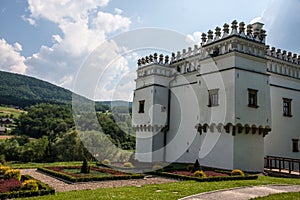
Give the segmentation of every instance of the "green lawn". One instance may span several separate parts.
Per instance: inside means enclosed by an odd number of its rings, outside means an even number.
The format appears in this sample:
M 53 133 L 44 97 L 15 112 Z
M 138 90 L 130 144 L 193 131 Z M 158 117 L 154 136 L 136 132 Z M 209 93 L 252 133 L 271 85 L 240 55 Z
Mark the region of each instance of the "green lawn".
M 79 169 L 65 169 L 62 171 L 72 173 L 72 174 L 76 174 L 87 177 L 88 176 L 92 176 L 90 177 L 95 176 L 110 176 L 110 174 L 97 171 L 91 169 L 90 172 L 91 173 L 85 174 L 80 173 L 81 170 Z
M 277 199 L 284 200 L 299 200 L 300 198 L 300 192 L 292 192 L 290 193 L 282 193 L 269 195 L 265 197 L 252 198 L 254 199 L 252 200 L 279 200 Z
M 2 117 L 8 115 L 13 114 L 15 118 L 18 118 L 21 113 L 24 112 L 25 112 L 25 111 L 18 109 L 6 107 L 0 106 L 0 117 Z
M 300 179 L 281 178 L 267 177 L 261 176 L 256 180 L 231 181 L 215 182 L 206 182 L 184 181 L 173 183 L 146 185 L 139 187 L 129 186 L 131 187 L 107 188 L 103 188 L 95 190 L 86 190 L 66 192 L 58 192 L 54 195 L 50 196 L 31 198 L 27 199 L 47 199 L 51 200 L 55 199 L 59 200 L 80 199 L 87 200 L 106 199 L 122 199 L 126 200 L 131 199 L 138 199 L 136 200 L 145 199 L 176 199 L 198 193 L 221 189 L 237 187 L 246 186 L 260 185 L 271 184 L 296 184 L 300 185 Z

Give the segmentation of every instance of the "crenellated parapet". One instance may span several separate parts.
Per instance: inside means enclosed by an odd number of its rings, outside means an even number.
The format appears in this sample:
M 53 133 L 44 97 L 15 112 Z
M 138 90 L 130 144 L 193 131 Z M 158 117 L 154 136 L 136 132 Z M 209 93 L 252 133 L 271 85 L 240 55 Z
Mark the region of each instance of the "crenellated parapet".
M 167 55 L 160 54 L 159 57 L 157 53 L 152 54 L 154 55 L 151 54 L 148 56 L 138 59 L 137 63 L 139 68 L 142 67 L 147 66 L 151 64 L 165 65 L 169 65 L 170 64 L 169 61 L 169 56 Z
M 190 47 L 176 53 L 172 53 L 170 64 L 189 61 L 197 56 L 197 59 L 203 59 L 229 53 L 233 51 L 239 52 L 259 57 L 265 57 L 265 44 L 266 32 L 263 28 L 263 24 L 258 22 L 253 24 L 250 24 L 246 26 L 244 22 L 238 23 L 235 19 L 230 26 L 226 23 L 223 26 L 223 30 L 217 26 L 214 31 L 210 30 L 206 33 L 202 33 L 201 41 L 200 45 L 194 45 L 194 48 Z M 184 63 L 179 65 L 185 65 Z M 197 66 L 197 64 L 194 65 Z
M 244 22 L 242 22 L 238 23 L 235 19 L 231 24 L 231 29 L 229 29 L 229 26 L 226 22 L 223 26 L 223 30 L 221 33 L 221 29 L 220 27 L 216 27 L 214 33 L 211 29 L 206 33 L 208 34 L 202 33 L 202 40 L 201 45 L 203 46 L 232 36 L 237 36 L 252 41 L 264 44 L 266 36 L 266 32 L 263 28 L 263 24 L 258 22 L 254 23 L 255 24 L 250 24 L 246 26 Z
M 285 51 L 287 50 L 276 49 L 275 47 L 271 47 L 271 49 L 267 44 L 266 49 L 266 53 L 268 61 L 267 68 L 269 72 L 280 74 L 282 75 L 300 79 L 300 55 L 290 52 Z

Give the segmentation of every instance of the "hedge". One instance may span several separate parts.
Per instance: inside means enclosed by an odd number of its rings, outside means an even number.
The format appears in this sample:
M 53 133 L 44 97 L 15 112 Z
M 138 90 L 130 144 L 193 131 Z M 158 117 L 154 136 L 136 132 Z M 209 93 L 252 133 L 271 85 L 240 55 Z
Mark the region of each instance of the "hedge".
M 55 190 L 46 184 L 41 182 L 41 181 L 35 179 L 28 175 L 22 175 L 21 178 L 22 181 L 29 180 L 35 180 L 37 183 L 39 188 L 38 191 L 24 190 L 15 191 L 3 193 L 0 193 L 0 199 L 10 199 L 14 198 L 27 197 L 40 196 L 47 195 L 51 194 L 51 195 L 55 194 Z
M 121 175 L 103 176 L 84 177 L 76 177 L 52 170 L 46 168 L 40 167 L 39 166 L 38 170 L 45 173 L 53 176 L 57 178 L 62 179 L 66 181 L 74 183 L 79 182 L 99 181 L 114 180 L 118 180 L 135 179 L 140 179 L 144 178 L 144 175 L 136 174 Z
M 188 176 L 176 174 L 165 172 L 150 172 L 150 174 L 155 175 L 171 178 L 179 179 L 184 180 L 193 180 L 201 182 L 206 182 L 221 181 L 238 180 L 253 180 L 258 178 L 258 176 L 257 175 L 239 176 L 220 176 L 208 177 L 204 178 Z

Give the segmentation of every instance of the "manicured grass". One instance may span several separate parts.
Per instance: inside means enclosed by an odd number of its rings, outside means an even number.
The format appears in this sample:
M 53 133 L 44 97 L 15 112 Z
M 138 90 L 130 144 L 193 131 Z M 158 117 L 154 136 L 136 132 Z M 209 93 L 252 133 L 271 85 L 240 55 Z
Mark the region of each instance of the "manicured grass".
M 276 200 L 280 199 L 281 200 L 299 200 L 300 198 L 300 192 L 291 192 L 289 193 L 282 193 L 269 195 L 265 197 L 252 198 L 254 199 L 252 200 Z
M 86 174 L 84 174 L 80 173 L 80 169 L 64 169 L 63 172 L 67 172 L 69 173 L 76 174 L 84 176 L 109 176 L 110 174 L 106 173 L 98 172 L 100 171 L 90 170 L 90 173 Z
M 172 199 L 176 199 L 180 198 L 194 194 L 215 190 L 237 187 L 246 186 L 262 185 L 271 184 L 296 184 L 300 185 L 300 179 L 281 178 L 269 177 L 260 176 L 257 180 L 230 181 L 212 182 L 206 182 L 184 181 L 173 183 L 146 185 L 139 187 L 130 186 L 132 187 L 107 188 L 103 188 L 95 190 L 86 190 L 66 192 L 60 192 L 50 196 L 41 197 L 33 198 L 40 200 L 47 199 L 51 200 L 58 199 L 62 200 L 77 199 L 89 200 L 102 199 L 122 199 L 126 200 L 131 199 L 165 199 L 167 200 Z
M 62 162 L 46 163 L 29 163 L 13 164 L 8 164 L 10 163 L 6 164 L 12 168 L 25 169 L 31 168 L 35 168 L 49 166 L 80 166 L 82 165 L 82 161 L 73 161 L 71 162 Z M 92 166 L 96 166 L 96 162 L 89 162 L 89 165 Z

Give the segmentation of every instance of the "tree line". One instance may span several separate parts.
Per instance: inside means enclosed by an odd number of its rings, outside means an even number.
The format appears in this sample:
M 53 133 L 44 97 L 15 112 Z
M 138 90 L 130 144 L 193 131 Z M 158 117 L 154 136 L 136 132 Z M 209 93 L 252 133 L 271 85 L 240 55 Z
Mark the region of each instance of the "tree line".
M 27 112 L 20 115 L 16 122 L 16 127 L 12 134 L 17 136 L 10 139 L 0 141 L 0 154 L 5 156 L 6 161 L 35 162 L 73 161 L 85 158 L 101 160 L 105 158 L 115 159 L 119 158 L 124 159 L 129 155 L 121 150 L 133 150 L 135 147 L 135 142 L 134 133 L 131 127 L 130 115 L 125 115 L 119 116 L 108 111 L 103 113 L 96 113 L 96 120 L 90 120 L 88 115 L 81 115 L 77 116 L 82 123 L 79 127 L 75 126 L 71 105 L 65 104 L 56 104 L 43 103 L 28 107 Z M 97 130 L 100 123 L 101 131 Z

